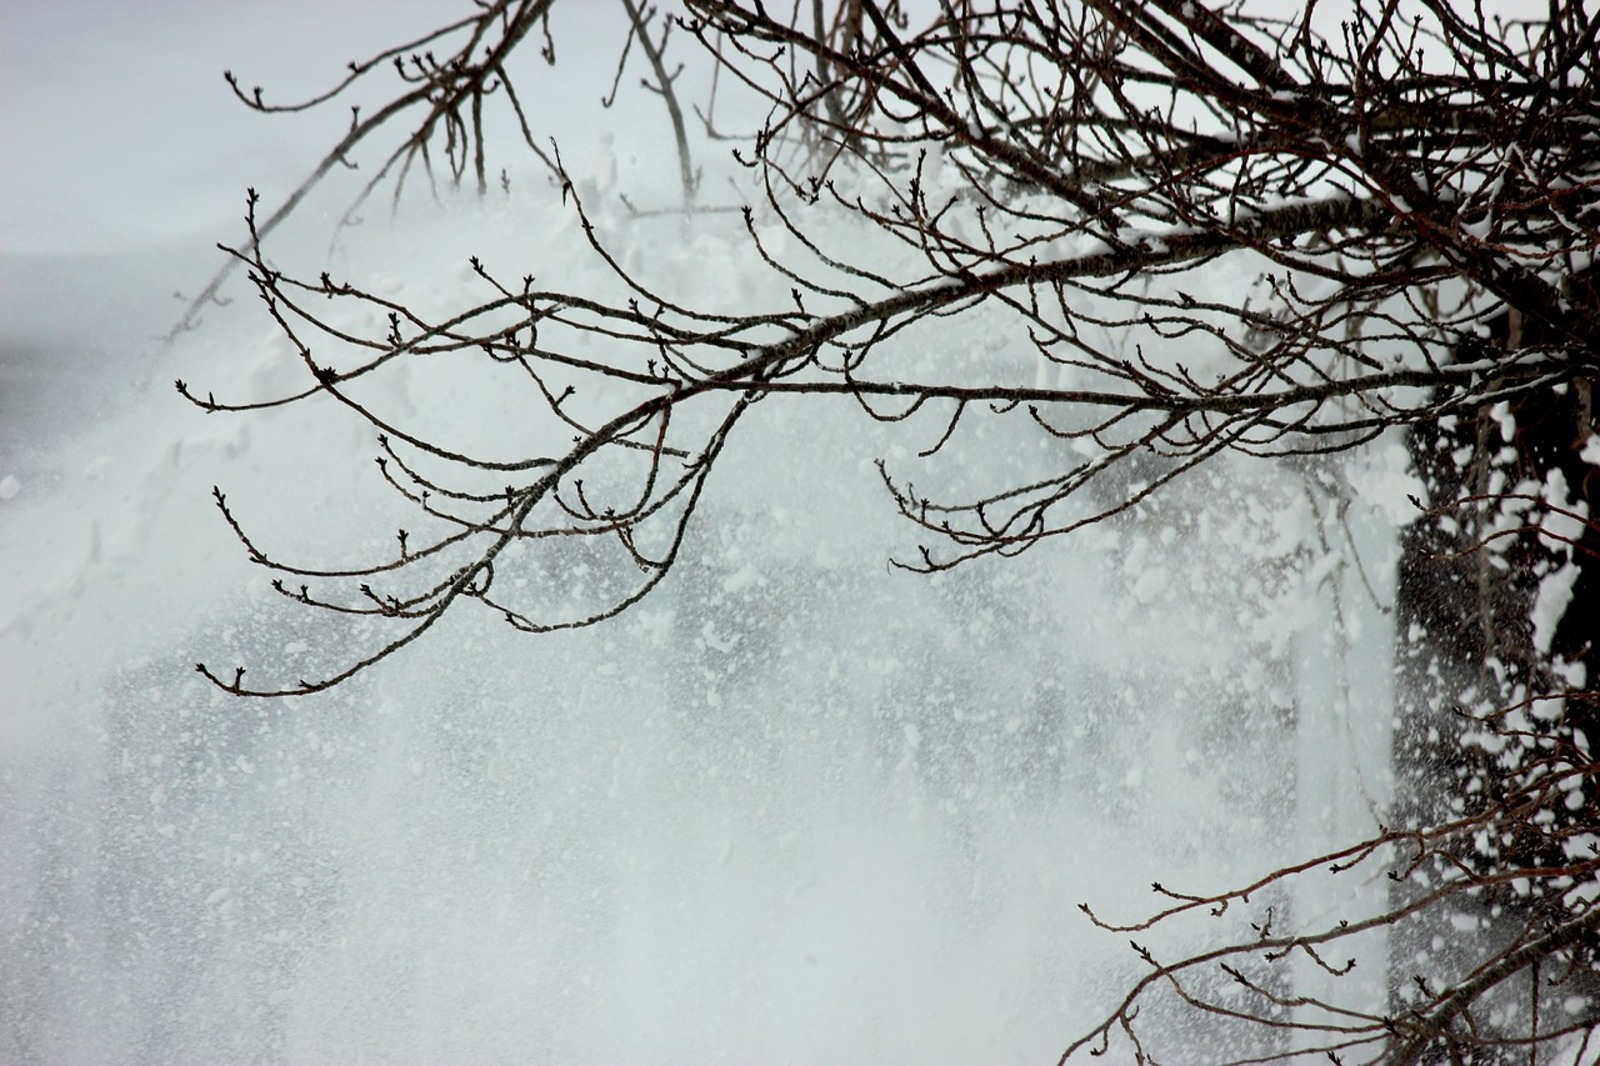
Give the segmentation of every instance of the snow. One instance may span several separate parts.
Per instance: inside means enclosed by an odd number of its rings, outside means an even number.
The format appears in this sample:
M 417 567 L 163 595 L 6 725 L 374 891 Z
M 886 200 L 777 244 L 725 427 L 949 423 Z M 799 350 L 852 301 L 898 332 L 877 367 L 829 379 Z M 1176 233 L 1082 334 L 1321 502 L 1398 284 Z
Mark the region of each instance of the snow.
M 1145 909 L 1149 882 L 1217 887 L 1276 865 L 1284 851 L 1291 662 L 1326 578 L 1357 603 L 1351 568 L 1302 556 L 1315 524 L 1301 478 L 1267 465 L 1224 460 L 1122 519 L 1028 553 L 927 580 L 888 569 L 913 543 L 891 511 L 869 457 L 914 464 L 930 423 L 879 427 L 846 401 L 808 406 L 769 399 L 723 461 L 679 573 L 638 610 L 606 627 L 543 639 L 516 635 L 483 613 L 448 619 L 414 652 L 330 695 L 266 705 L 224 697 L 194 676 L 195 659 L 312 672 L 372 636 L 280 602 L 214 512 L 213 483 L 274 549 L 332 561 L 393 537 L 393 506 L 371 468 L 372 434 L 313 406 L 242 419 L 198 414 L 169 391 L 176 376 L 233 395 L 269 395 L 293 380 L 283 343 L 241 286 L 170 349 L 150 342 L 216 264 L 212 241 L 236 239 L 243 185 L 280 197 L 315 160 L 330 126 L 242 115 L 216 74 L 226 65 L 291 95 L 430 17 L 430 4 L 383 5 L 382 42 L 371 40 L 373 8 L 287 3 L 227 7 L 161 0 L 138 10 L 42 5 L 6 11 L 4 141 L 29 143 L 0 215 L 0 264 L 29 285 L 0 318 L 0 368 L 25 367 L 53 381 L 0 432 L 0 949 L 0 1060 L 9 1062 L 424 1061 L 1046 1061 L 1105 1009 L 1137 965 L 1120 937 L 1095 933 L 1072 904 Z M 318 199 L 275 254 L 439 310 L 479 297 L 465 260 L 558 277 L 566 290 L 608 284 L 571 212 L 532 170 L 516 173 L 513 197 L 371 214 L 329 253 L 324 225 L 349 185 Z M 698 297 L 784 304 L 789 283 L 761 271 L 735 220 L 639 220 L 613 203 L 597 221 L 622 260 Z M 654 174 L 659 118 L 595 114 L 592 102 L 543 119 L 586 167 L 587 196 L 615 187 L 638 203 L 674 203 L 676 167 Z M 492 440 L 525 430 L 516 403 L 477 379 L 418 367 L 374 391 L 390 409 Z M 1367 552 L 1409 513 L 1403 458 L 1391 444 L 1347 468 Z M 965 467 L 933 468 L 955 486 L 1047 461 L 1021 424 L 996 418 Z M 940 320 L 937 339 L 982 367 L 1035 361 L 976 320 Z M 612 69 L 592 39 L 557 24 L 564 63 L 604 81 Z M 565 593 L 529 563 L 528 595 Z M 826 243 L 859 242 L 852 227 L 821 220 Z M 1244 279 L 1214 265 L 1208 284 L 1237 291 Z
M 1516 430 L 1515 416 L 1511 413 L 1509 402 L 1501 401 L 1490 408 L 1489 417 L 1498 424 L 1501 440 L 1507 444 L 1515 440 Z
M 1531 614 L 1534 647 L 1541 652 L 1548 652 L 1557 629 L 1572 601 L 1575 583 L 1582 570 L 1569 561 L 1541 579 Z
M 1578 541 L 1583 537 L 1586 528 L 1587 506 L 1582 500 L 1573 501 L 1563 470 L 1552 468 L 1548 473 L 1544 484 L 1540 489 L 1540 498 L 1548 505 L 1540 526 L 1542 543 L 1563 552 L 1570 558 Z
M 1600 434 L 1591 434 L 1584 443 L 1580 456 L 1583 461 L 1592 465 L 1600 466 Z
M 1409 460 L 1402 442 L 1393 435 L 1376 443 L 1349 463 L 1345 471 L 1351 488 L 1358 498 L 1382 513 L 1389 523 L 1396 527 L 1404 526 L 1418 516 L 1418 501 L 1426 501 L 1426 487 L 1409 467 Z

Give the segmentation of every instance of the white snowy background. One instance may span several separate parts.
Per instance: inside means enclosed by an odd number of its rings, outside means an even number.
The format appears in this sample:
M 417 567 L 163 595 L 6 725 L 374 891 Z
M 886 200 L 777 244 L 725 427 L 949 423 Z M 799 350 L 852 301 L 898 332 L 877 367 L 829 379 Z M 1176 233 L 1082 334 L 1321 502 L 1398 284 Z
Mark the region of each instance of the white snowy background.
M 361 635 L 274 597 L 209 503 L 218 483 L 265 542 L 319 563 L 393 536 L 367 430 L 314 406 L 254 417 L 204 416 L 172 392 L 174 377 L 236 396 L 292 381 L 289 350 L 241 284 L 171 346 L 158 339 L 222 260 L 213 242 L 238 240 L 245 185 L 275 207 L 340 132 L 344 113 L 265 119 L 232 101 L 222 69 L 283 99 L 316 90 L 352 60 L 441 20 L 442 3 L 0 1 L 0 960 L 0 1063 L 433 1062 L 1047 1062 L 1107 1010 L 1142 964 L 1077 908 L 1133 919 L 1156 904 L 1149 883 L 1215 891 L 1307 850 L 1369 833 L 1381 808 L 1392 521 L 1404 514 L 1404 461 L 1395 442 L 1319 471 L 1223 461 L 1140 511 L 1007 562 L 976 564 L 935 581 L 886 566 L 914 543 L 883 494 L 872 459 L 908 460 L 940 426 L 878 427 L 850 404 L 764 402 L 738 431 L 674 578 L 634 613 L 591 631 L 536 639 L 468 610 L 391 663 L 325 696 L 266 703 L 222 696 L 192 672 L 195 660 L 290 675 L 339 658 Z M 673 203 L 677 167 L 654 100 L 629 76 L 616 109 L 600 110 L 618 30 L 610 5 L 571 3 L 555 27 L 562 65 L 536 80 L 542 127 L 589 183 L 602 236 L 633 270 L 724 308 L 785 302 L 789 283 L 760 269 L 734 216 L 632 218 L 608 190 L 645 206 Z M 279 258 L 439 310 L 480 300 L 466 257 L 575 290 L 606 283 L 575 222 L 529 159 L 510 192 L 372 211 L 330 249 L 331 224 L 360 176 L 340 175 L 273 245 Z M 970 441 L 968 478 L 1053 462 L 1047 446 L 996 423 L 994 442 Z M 420 375 L 390 384 L 398 408 L 484 420 L 469 389 Z M 1030 359 L 1023 338 L 995 340 L 981 318 L 944 326 L 937 343 L 976 362 Z M 1164 951 L 1234 928 L 1201 926 L 1155 942 Z M 738 190 L 708 183 L 706 202 L 737 203 Z

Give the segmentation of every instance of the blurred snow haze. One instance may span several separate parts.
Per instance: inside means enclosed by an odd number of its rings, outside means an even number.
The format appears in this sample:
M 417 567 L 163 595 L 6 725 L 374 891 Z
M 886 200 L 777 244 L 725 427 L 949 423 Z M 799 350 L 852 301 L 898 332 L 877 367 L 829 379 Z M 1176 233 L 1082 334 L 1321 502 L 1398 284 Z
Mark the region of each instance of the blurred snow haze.
M 221 70 L 284 100 L 316 92 L 356 59 L 455 15 L 448 3 L 0 1 L 0 869 L 0 1063 L 1046 1063 L 1111 1007 L 1144 964 L 1078 910 L 1132 921 L 1154 906 L 1151 881 L 1201 893 L 1248 879 L 1312 845 L 1370 831 L 1385 786 L 1386 662 L 1394 536 L 1411 485 L 1394 442 L 1310 470 L 1222 459 L 1136 511 L 1024 554 L 929 579 L 889 568 L 916 544 L 886 498 L 872 459 L 913 462 L 941 427 L 874 424 L 851 402 L 764 400 L 734 434 L 675 575 L 637 609 L 601 627 L 546 638 L 518 635 L 485 611 L 461 610 L 400 656 L 328 694 L 285 701 L 237 700 L 204 683 L 195 661 L 291 679 L 350 659 L 373 635 L 278 598 L 214 510 L 215 483 L 264 545 L 300 562 L 342 561 L 394 537 L 394 507 L 373 466 L 372 432 L 317 403 L 246 417 L 202 414 L 173 393 L 175 377 L 226 396 L 267 395 L 293 379 L 292 353 L 240 278 L 172 345 L 158 341 L 223 260 L 214 242 L 238 241 L 247 184 L 275 208 L 342 132 L 348 110 L 264 118 L 234 102 Z M 784 305 L 789 283 L 761 267 L 736 214 L 633 216 L 603 185 L 644 209 L 675 203 L 678 171 L 656 99 L 627 74 L 615 109 L 602 110 L 618 34 L 611 5 L 573 3 L 554 27 L 561 65 L 540 77 L 538 125 L 591 180 L 598 232 L 629 269 L 711 307 Z M 468 255 L 508 278 L 534 272 L 567 292 L 611 284 L 536 162 L 505 139 L 511 193 L 374 203 L 330 245 L 333 224 L 366 173 L 337 174 L 269 244 L 271 255 L 312 278 L 322 269 L 432 312 L 482 299 Z M 529 429 L 470 381 L 415 371 L 387 382 L 390 409 L 508 434 Z M 1055 461 L 1038 437 L 997 418 L 941 476 L 957 486 Z M 1032 360 L 1026 338 L 995 337 L 976 316 L 942 321 L 932 357 Z M 1227 930 L 1201 923 L 1150 941 L 1163 952 Z M 707 179 L 703 203 L 736 203 L 733 188 Z M 1218 288 L 1249 283 L 1217 268 Z

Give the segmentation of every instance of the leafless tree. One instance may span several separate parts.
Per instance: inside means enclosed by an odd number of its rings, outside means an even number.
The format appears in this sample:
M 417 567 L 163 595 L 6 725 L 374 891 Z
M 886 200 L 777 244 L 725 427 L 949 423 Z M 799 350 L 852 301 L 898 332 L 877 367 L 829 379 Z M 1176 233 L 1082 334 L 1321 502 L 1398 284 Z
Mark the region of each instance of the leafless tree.
M 675 20 L 629 4 L 632 25 L 675 126 L 686 205 L 706 200 L 690 151 L 674 62 L 698 61 L 766 106 L 768 119 L 742 139 L 721 126 L 714 99 L 694 108 L 712 147 L 730 139 L 760 198 L 743 209 L 756 252 L 791 285 L 791 302 L 766 309 L 690 304 L 622 266 L 589 224 L 585 198 L 553 150 L 544 158 L 626 296 L 554 290 L 471 263 L 489 298 L 438 319 L 331 276 L 301 277 L 269 260 L 261 238 L 301 194 L 265 218 L 251 195 L 248 241 L 231 251 L 300 360 L 305 385 L 289 395 L 235 402 L 178 384 L 205 411 L 250 411 L 320 397 L 338 402 L 375 428 L 384 477 L 417 515 L 390 552 L 354 568 L 290 562 L 254 541 L 219 489 L 216 502 L 252 560 L 278 573 L 277 589 L 296 603 L 393 627 L 329 675 L 255 687 L 240 669 L 202 674 L 236 696 L 287 696 L 326 689 L 402 650 L 455 608 L 476 606 L 529 634 L 597 624 L 634 606 L 667 576 L 733 427 L 772 395 L 852 397 L 875 420 L 928 419 L 934 458 L 960 449 L 977 420 L 1019 421 L 1058 446 L 1053 470 L 957 499 L 917 488 L 902 470 L 879 463 L 886 489 L 925 545 L 901 566 L 931 573 L 988 554 L 1010 555 L 1129 509 L 1223 452 L 1315 458 L 1403 429 L 1451 443 L 1418 527 L 1415 557 L 1518 573 L 1519 600 L 1478 581 L 1471 601 L 1488 639 L 1462 653 L 1493 680 L 1485 706 L 1444 708 L 1481 750 L 1499 752 L 1374 839 L 1276 871 L 1238 891 L 1200 898 L 1157 888 L 1170 907 L 1129 931 L 1202 909 L 1234 913 L 1305 870 L 1390 865 L 1394 906 L 1358 922 L 1280 933 L 1263 919 L 1252 937 L 1174 962 L 1135 947 L 1151 970 L 1117 1011 L 1065 1055 L 1126 1040 L 1142 1062 L 1163 1060 L 1139 1013 L 1147 997 L 1168 993 L 1215 1022 L 1268 1034 L 1249 1060 L 1311 1048 L 1337 1061 L 1533 1061 L 1551 1040 L 1578 1039 L 1596 1024 L 1596 764 L 1583 729 L 1594 634 L 1571 629 L 1555 646 L 1519 637 L 1525 669 L 1496 672 L 1490 651 L 1513 603 L 1524 628 L 1551 550 L 1592 575 L 1594 464 L 1563 499 L 1538 487 L 1557 459 L 1487 430 L 1558 395 L 1571 399 L 1550 438 L 1568 463 L 1593 439 L 1600 311 L 1590 271 L 1600 234 L 1600 13 L 1576 3 L 1505 21 L 1448 0 L 1322 8 L 1313 1 L 1287 18 L 1186 0 L 945 0 L 925 10 L 867 0 L 782 10 L 729 0 L 688 0 Z M 344 159 L 374 124 L 415 105 L 426 115 L 367 188 L 442 150 L 451 178 L 485 184 L 482 100 L 503 90 L 539 152 L 507 65 L 550 5 L 497 3 L 448 28 L 471 36 L 451 60 L 406 58 L 418 42 L 379 54 L 417 87 L 350 131 L 312 179 Z M 1340 940 L 1458 900 L 1513 899 L 1495 936 L 1462 947 L 1463 969 L 1397 977 L 1412 990 L 1380 1010 L 1296 997 L 1264 972 L 1294 956 L 1341 973 Z M 528 418 L 564 427 L 571 448 L 485 454 L 416 432 L 365 398 L 367 382 L 414 359 L 483 360 L 526 396 Z M 550 614 L 506 573 L 573 541 L 614 552 L 635 579 L 577 614 Z M 969 368 L 936 344 L 942 320 L 980 313 L 1030 347 L 1043 373 Z M 1261 278 L 1251 292 L 1220 298 L 1204 274 L 1222 259 Z M 376 309 L 387 328 L 356 336 L 335 323 L 330 304 Z M 916 267 L 889 274 L 860 248 L 872 242 L 909 251 Z M 834 247 L 813 221 L 823 212 L 853 218 L 857 236 Z M 1533 480 L 1491 476 L 1504 449 L 1532 464 Z M 787 231 L 787 253 L 763 245 L 756 212 Z M 1563 547 L 1546 518 L 1571 520 Z

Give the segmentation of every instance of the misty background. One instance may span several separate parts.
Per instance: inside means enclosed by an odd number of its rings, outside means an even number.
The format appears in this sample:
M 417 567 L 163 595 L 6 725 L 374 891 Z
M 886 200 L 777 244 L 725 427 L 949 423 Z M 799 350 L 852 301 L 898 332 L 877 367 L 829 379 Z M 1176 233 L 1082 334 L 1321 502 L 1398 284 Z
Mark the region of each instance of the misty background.
M 239 233 L 247 184 L 275 206 L 343 130 L 340 112 L 266 119 L 234 102 L 221 70 L 283 98 L 314 92 L 358 58 L 438 22 L 440 4 L 324 5 L 302 0 L 51 4 L 0 1 L 0 782 L 0 1054 L 5 1062 L 1045 1062 L 1100 1017 L 1142 967 L 1121 936 L 1094 930 L 1077 905 L 1129 920 L 1153 907 L 1150 882 L 1214 892 L 1322 843 L 1371 831 L 1386 788 L 1385 604 L 1406 471 L 1394 441 L 1353 458 L 1338 479 L 1355 533 L 1331 546 L 1307 471 L 1225 460 L 1134 513 L 1008 561 L 986 560 L 935 580 L 892 570 L 886 560 L 913 547 L 871 465 L 929 445 L 927 432 L 871 424 L 850 404 L 765 402 L 729 449 L 677 573 L 636 611 L 591 631 L 532 638 L 468 611 L 396 660 L 324 696 L 269 703 L 228 698 L 193 673 L 195 660 L 294 671 L 345 659 L 364 634 L 274 597 L 210 504 L 217 483 L 269 542 L 336 555 L 393 532 L 376 517 L 371 435 L 314 406 L 253 417 L 205 416 L 174 394 L 174 377 L 225 393 L 280 381 L 288 350 L 238 278 L 193 331 L 162 341 Z M 361 176 L 339 176 L 272 242 L 277 255 L 313 276 L 322 266 L 431 308 L 470 300 L 469 254 L 506 269 L 558 272 L 566 290 L 604 283 L 571 214 L 533 165 L 511 171 L 511 193 L 372 210 L 330 244 L 330 227 Z M 592 183 L 646 205 L 672 203 L 677 173 L 655 100 L 636 88 L 601 110 L 619 30 L 609 6 L 573 4 L 553 28 L 562 53 L 539 120 Z M 736 302 L 784 301 L 788 285 L 756 266 L 736 217 L 638 219 L 613 201 L 598 212 L 603 237 L 631 266 Z M 982 359 L 1032 358 L 988 339 L 980 322 L 952 323 L 945 341 Z M 395 398 L 420 410 L 467 402 L 436 379 L 416 377 Z M 1003 438 L 973 453 L 991 464 L 1039 462 L 1037 440 Z M 1240 928 L 1241 914 L 1151 940 L 1164 951 Z M 1334 591 L 1364 622 L 1331 615 Z M 1357 593 L 1356 551 L 1375 588 Z

